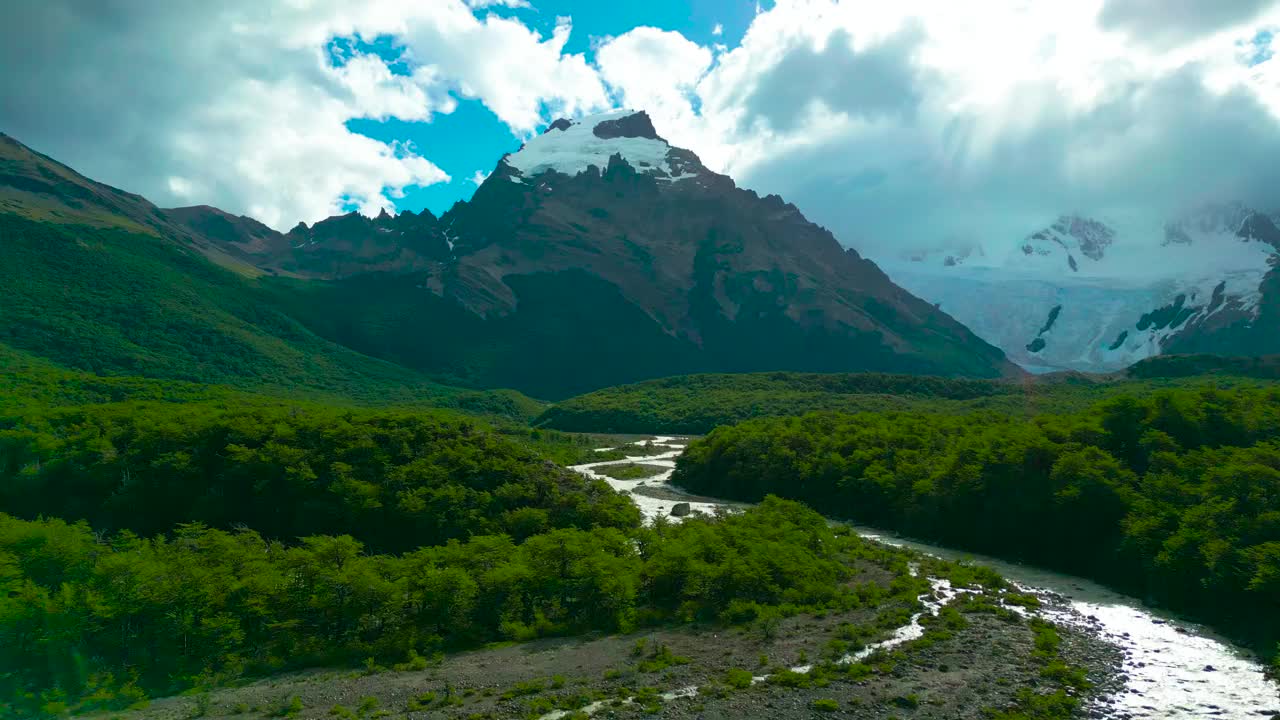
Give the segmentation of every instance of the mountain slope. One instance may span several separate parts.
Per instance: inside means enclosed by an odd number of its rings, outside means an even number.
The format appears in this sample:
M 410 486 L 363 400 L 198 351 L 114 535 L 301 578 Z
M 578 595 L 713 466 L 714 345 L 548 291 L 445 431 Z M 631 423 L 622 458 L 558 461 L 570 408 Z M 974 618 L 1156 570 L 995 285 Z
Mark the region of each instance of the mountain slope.
M 490 399 L 432 383 L 416 372 L 364 355 L 322 339 L 270 303 L 251 265 L 240 263 L 246 272 L 234 272 L 211 261 L 215 255 L 226 265 L 236 265 L 212 240 L 189 232 L 144 199 L 95 183 L 5 137 L 0 146 L 7 185 L 0 188 L 0 231 L 0 344 L 65 367 L 114 376 L 136 376 L 337 393 L 348 396 L 409 399 L 485 405 Z M 495 407 L 511 404 L 507 398 L 493 398 Z
M 704 168 L 695 155 L 662 141 L 645 114 L 622 111 L 575 122 L 561 120 L 501 162 L 468 203 L 460 203 L 439 219 L 426 212 L 368 218 L 352 213 L 280 233 L 254 220 L 204 206 L 159 210 L 143 199 L 95 183 L 9 140 L 5 146 L 14 199 L 3 219 L 5 279 L 16 291 L 0 322 L 0 341 L 76 367 L 98 371 L 229 382 L 283 383 L 416 382 L 421 372 L 450 383 L 480 388 L 513 387 L 548 399 L 658 376 L 705 371 L 886 371 L 991 377 L 1019 372 L 1002 354 L 945 314 L 895 285 L 884 273 L 776 196 L 761 197 Z
M 291 312 L 322 335 L 367 353 L 475 385 L 509 385 L 549 399 L 648 377 L 700 371 L 802 370 L 825 371 L 871 370 L 988 376 L 1017 372 L 1001 355 L 954 320 L 893 284 L 873 263 L 840 246 L 836 239 L 777 196 L 761 197 L 704 168 L 693 153 L 669 145 L 656 134 L 646 114 L 623 111 L 574 122 L 559 120 L 518 152 L 505 157 L 468 202 L 458 204 L 437 222 L 449 256 L 423 266 L 419 259 L 340 274 L 316 273 L 311 281 L 273 280 L 284 301 L 299 300 Z M 385 221 L 358 219 L 368 226 Z

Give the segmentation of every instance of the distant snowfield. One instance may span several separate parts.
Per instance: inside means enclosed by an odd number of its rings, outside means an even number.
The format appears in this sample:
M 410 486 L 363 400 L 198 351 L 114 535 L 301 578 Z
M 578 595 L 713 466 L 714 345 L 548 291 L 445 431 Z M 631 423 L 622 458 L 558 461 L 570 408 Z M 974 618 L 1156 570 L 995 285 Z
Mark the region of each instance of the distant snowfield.
M 984 340 L 1004 350 L 1011 360 L 1033 373 L 1057 370 L 1112 371 L 1160 353 L 1164 342 L 1190 324 L 1227 311 L 1248 316 L 1255 314 L 1260 300 L 1260 286 L 1277 251 L 1265 242 L 1243 240 L 1235 234 L 1239 223 L 1219 210 L 1212 218 L 1192 217 L 1167 232 L 1165 224 L 1153 222 L 1106 223 L 1112 235 L 1105 238 L 1103 247 L 1082 247 L 1076 238 L 1049 228 L 1002 251 L 953 255 L 950 262 L 942 252 L 908 259 L 884 257 L 877 262 L 896 283 L 957 319 Z M 1156 310 L 1178 306 L 1194 311 L 1183 321 L 1168 327 L 1142 320 Z M 1052 323 L 1048 321 L 1055 307 L 1061 308 Z

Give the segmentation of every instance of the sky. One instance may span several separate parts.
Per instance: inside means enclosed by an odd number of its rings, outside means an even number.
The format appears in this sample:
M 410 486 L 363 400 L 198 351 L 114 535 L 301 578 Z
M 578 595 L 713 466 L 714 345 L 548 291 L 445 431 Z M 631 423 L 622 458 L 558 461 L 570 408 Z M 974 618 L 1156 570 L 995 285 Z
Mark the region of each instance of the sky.
M 648 111 L 661 135 L 752 190 L 781 194 L 844 243 L 878 258 L 931 247 L 1012 242 L 1068 212 L 1107 218 L 1168 218 L 1199 203 L 1233 201 L 1280 212 L 1280 40 L 1280 0 L 1005 0 L 870 2 L 866 0 L 375 0 L 170 0 L 162 4 L 114 0 L 12 0 L 0 8 L 0 130 L 94 178 L 142 194 L 163 207 L 204 204 L 252 216 L 282 230 L 344 211 L 429 210 L 437 214 L 469 196 L 498 161 L 553 120 L 627 106 Z

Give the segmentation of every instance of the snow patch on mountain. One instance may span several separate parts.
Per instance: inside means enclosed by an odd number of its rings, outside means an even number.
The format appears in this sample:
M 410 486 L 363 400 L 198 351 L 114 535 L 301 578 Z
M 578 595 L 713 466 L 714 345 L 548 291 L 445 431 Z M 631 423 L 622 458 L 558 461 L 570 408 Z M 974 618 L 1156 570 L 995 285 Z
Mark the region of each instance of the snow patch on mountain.
M 587 117 L 577 121 L 562 119 L 555 122 L 542 134 L 531 139 L 517 152 L 506 157 L 504 161 L 526 178 L 552 171 L 572 176 L 585 172 L 591 165 L 604 171 L 613 155 L 618 155 L 638 172 L 673 182 L 693 177 L 696 173 L 688 173 L 686 164 L 668 156 L 672 147 L 652 132 L 647 116 L 632 110 L 618 110 Z M 632 136 L 618 134 L 627 132 L 638 133 Z M 513 175 L 512 182 L 522 182 Z M 629 125 L 640 129 L 626 129 Z

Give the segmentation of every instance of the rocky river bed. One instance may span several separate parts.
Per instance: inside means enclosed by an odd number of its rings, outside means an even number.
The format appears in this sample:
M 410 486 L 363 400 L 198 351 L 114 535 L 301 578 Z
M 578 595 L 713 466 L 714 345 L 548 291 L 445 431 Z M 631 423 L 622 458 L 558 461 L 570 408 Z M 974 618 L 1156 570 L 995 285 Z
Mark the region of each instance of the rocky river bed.
M 1117 648 L 1120 654 L 1119 683 L 1095 699 L 1090 708 L 1091 715 L 1121 720 L 1158 719 L 1191 720 L 1201 718 L 1280 719 L 1280 688 L 1267 678 L 1258 660 L 1203 627 L 1148 607 L 1138 600 L 1084 579 L 904 538 L 877 529 L 853 525 L 856 532 L 870 539 L 951 560 L 965 559 L 991 567 L 1024 590 L 1044 599 L 1042 613 L 1050 620 L 1092 634 Z M 665 454 L 644 456 L 644 462 L 671 468 L 662 474 L 639 481 L 614 480 L 599 474 L 596 469 L 611 462 L 583 464 L 572 469 L 607 480 L 616 490 L 630 493 L 647 518 L 669 515 L 671 507 L 682 500 L 682 491 L 668 483 L 687 440 L 674 437 L 657 437 L 647 442 L 666 449 Z M 693 510 L 711 513 L 741 505 L 708 498 L 689 496 Z

